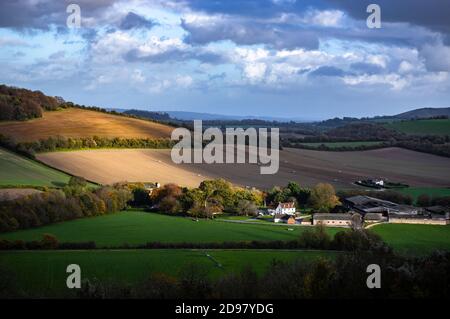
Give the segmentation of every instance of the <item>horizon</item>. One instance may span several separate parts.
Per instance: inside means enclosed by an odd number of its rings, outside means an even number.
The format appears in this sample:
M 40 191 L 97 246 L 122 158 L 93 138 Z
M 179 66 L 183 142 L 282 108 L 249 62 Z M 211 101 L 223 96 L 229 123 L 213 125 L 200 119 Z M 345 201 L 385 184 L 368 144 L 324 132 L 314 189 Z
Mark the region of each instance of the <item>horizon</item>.
M 438 108 L 447 107 L 450 99 L 450 24 L 448 18 L 450 4 L 433 0 L 434 5 L 420 1 L 378 1 L 381 11 L 381 28 L 368 28 L 367 20 L 370 15 L 366 9 L 370 1 L 353 2 L 341 0 L 299 1 L 294 0 L 232 1 L 216 1 L 212 3 L 198 0 L 168 1 L 151 0 L 138 2 L 115 0 L 95 2 L 85 0 L 75 1 L 80 9 L 80 27 L 71 27 L 68 22 L 72 12 L 67 7 L 71 1 L 52 2 L 47 0 L 21 1 L 0 4 L 0 54 L 4 72 L 0 76 L 1 83 L 42 91 L 49 95 L 60 96 L 75 103 L 110 108 L 138 109 L 152 111 L 178 111 L 243 116 L 255 114 L 260 117 L 323 119 L 338 117 L 368 117 L 397 114 L 419 108 L 429 107 Z

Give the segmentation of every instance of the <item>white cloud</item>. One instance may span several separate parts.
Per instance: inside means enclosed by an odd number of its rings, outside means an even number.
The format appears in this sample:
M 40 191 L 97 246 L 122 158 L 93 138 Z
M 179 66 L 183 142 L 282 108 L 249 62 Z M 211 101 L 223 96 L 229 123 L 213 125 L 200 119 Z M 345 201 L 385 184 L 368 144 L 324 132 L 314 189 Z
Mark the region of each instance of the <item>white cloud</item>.
M 368 75 L 366 74 L 358 76 L 345 76 L 343 79 L 344 83 L 354 86 L 361 85 L 382 85 L 384 84 L 390 86 L 393 91 L 399 91 L 403 89 L 410 84 L 410 80 L 407 78 L 399 76 L 401 75 L 390 73 L 392 74 L 382 74 Z
M 326 10 L 322 11 L 314 10 L 307 13 L 304 19 L 305 24 L 309 24 L 326 27 L 337 27 L 342 25 L 345 16 L 344 12 L 337 10 Z

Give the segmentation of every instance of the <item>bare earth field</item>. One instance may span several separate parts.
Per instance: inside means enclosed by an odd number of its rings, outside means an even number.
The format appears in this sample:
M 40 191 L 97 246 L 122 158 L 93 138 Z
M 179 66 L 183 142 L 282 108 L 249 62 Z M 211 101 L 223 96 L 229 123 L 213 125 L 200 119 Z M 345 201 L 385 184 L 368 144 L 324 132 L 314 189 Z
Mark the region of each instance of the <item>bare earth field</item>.
M 114 115 L 93 111 L 74 108 L 70 108 L 61 111 L 45 112 L 42 118 L 21 122 L 13 121 L 0 123 L 0 134 L 14 137 L 17 142 L 32 141 L 58 136 L 71 137 L 75 138 L 96 136 L 110 138 L 120 137 L 123 138 L 170 138 L 172 127 L 161 124 L 148 121 Z
M 171 162 L 170 150 L 99 150 L 49 153 L 38 155 L 38 159 L 49 165 L 76 175 L 82 176 L 90 180 L 105 184 L 121 181 L 155 181 L 163 184 L 171 182 L 186 186 L 197 186 L 204 179 L 222 177 L 238 185 L 262 188 L 269 188 L 275 185 L 284 185 L 290 181 L 296 181 L 305 186 L 312 186 L 320 182 L 328 182 L 339 188 L 349 188 L 356 187 L 352 183 L 359 179 L 375 177 L 387 178 L 393 181 L 406 183 L 412 186 L 445 187 L 450 186 L 450 159 L 442 157 L 396 148 L 385 148 L 376 150 L 352 152 L 330 152 L 295 149 L 285 149 L 280 152 L 280 171 L 275 175 L 260 175 L 258 164 L 187 164 L 177 165 Z

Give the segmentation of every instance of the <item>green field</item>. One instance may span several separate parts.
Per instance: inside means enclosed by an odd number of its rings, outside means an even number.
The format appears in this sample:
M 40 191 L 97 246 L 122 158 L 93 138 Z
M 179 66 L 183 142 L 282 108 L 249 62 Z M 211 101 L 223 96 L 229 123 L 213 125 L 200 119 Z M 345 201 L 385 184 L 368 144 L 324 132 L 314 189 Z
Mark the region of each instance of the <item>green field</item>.
M 384 142 L 376 141 L 357 141 L 353 142 L 332 142 L 326 143 L 328 142 L 322 143 L 301 143 L 301 145 L 303 145 L 311 147 L 317 147 L 317 148 L 323 145 L 329 148 L 333 149 L 335 148 L 348 147 L 352 148 L 364 146 L 373 146 L 380 145 Z
M 420 225 L 396 224 L 385 224 L 371 228 L 371 230 L 377 233 L 389 244 L 394 248 L 394 250 L 403 254 L 414 255 L 424 255 L 430 253 L 434 250 L 450 250 L 450 226 Z
M 69 181 L 70 176 L 68 175 L 23 157 L 22 157 L 0 148 L 0 186 L 6 186 L 10 185 L 19 186 L 48 186 L 52 187 L 64 185 Z
M 262 241 L 275 240 L 286 240 L 298 238 L 300 232 L 305 231 L 308 227 L 289 227 L 285 225 L 267 225 L 263 223 L 259 225 L 201 220 L 196 222 L 188 218 L 177 217 L 134 211 L 128 211 L 115 214 L 92 218 L 86 218 L 12 233 L 0 234 L 0 238 L 15 240 L 19 239 L 26 240 L 34 240 L 41 239 L 44 233 L 54 234 L 60 242 L 96 241 L 98 247 L 118 246 L 125 243 L 132 244 L 143 244 L 147 242 L 210 242 L 258 240 Z M 333 235 L 340 229 L 334 228 L 326 228 Z M 295 229 L 289 232 L 288 228 Z
M 401 132 L 408 134 L 423 135 L 450 135 L 450 119 L 437 119 L 435 120 L 423 120 L 403 121 L 399 121 L 390 123 L 384 125 L 388 128 L 394 129 Z
M 290 227 L 286 225 L 264 223 L 256 224 L 250 224 L 201 220 L 196 222 L 188 218 L 177 217 L 134 211 L 128 211 L 99 217 L 81 219 L 22 231 L 2 234 L 0 238 L 12 240 L 40 240 L 45 233 L 54 234 L 60 242 L 72 242 L 95 241 L 98 247 L 116 247 L 126 243 L 133 245 L 149 242 L 198 242 L 248 241 L 253 240 L 267 241 L 272 240 L 290 240 L 298 238 L 299 234 L 310 228 L 306 227 Z M 380 234 L 384 240 L 399 252 L 414 253 L 420 254 L 429 253 L 436 249 L 450 249 L 450 226 L 414 225 L 390 224 L 373 227 L 372 230 Z M 326 228 L 331 236 L 343 229 L 335 228 Z
M 406 188 L 397 190 L 395 190 L 403 194 L 412 196 L 415 200 L 421 195 L 424 194 L 430 195 L 428 196 L 432 197 L 439 197 L 450 196 L 450 188 L 437 188 L 415 187 L 408 187 L 410 188 Z
M 215 278 L 226 273 L 241 271 L 244 267 L 250 266 L 259 273 L 263 272 L 273 260 L 311 260 L 321 256 L 332 258 L 338 253 L 331 252 L 301 251 L 278 251 L 268 250 L 260 251 L 238 250 L 211 250 L 207 252 L 214 260 L 207 257 L 205 251 L 195 250 L 138 250 L 106 251 L 40 251 L 18 252 L 0 252 L 0 266 L 11 271 L 16 274 L 14 279 L 18 287 L 24 287 L 31 296 L 48 297 L 57 297 L 70 296 L 72 292 L 67 289 L 65 285 L 67 276 L 66 267 L 70 264 L 78 264 L 82 271 L 82 278 L 97 279 L 103 282 L 118 281 L 128 284 L 135 284 L 149 277 L 151 273 L 164 273 L 173 277 L 177 277 L 183 267 L 193 265 L 205 270 L 211 277 Z M 221 264 L 220 268 L 217 263 Z

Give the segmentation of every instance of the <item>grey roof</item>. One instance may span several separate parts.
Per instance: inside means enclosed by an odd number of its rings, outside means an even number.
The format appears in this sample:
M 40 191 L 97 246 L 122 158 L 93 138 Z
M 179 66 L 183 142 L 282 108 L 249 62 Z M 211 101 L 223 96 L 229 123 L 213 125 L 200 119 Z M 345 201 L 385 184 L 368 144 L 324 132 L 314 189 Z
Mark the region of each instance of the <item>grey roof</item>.
M 393 206 L 397 206 L 398 204 L 388 201 L 368 196 L 362 195 L 358 195 L 356 196 L 351 197 L 344 199 L 349 202 L 350 202 L 355 205 L 366 205 L 371 204 L 371 206 L 375 206 L 375 204 L 382 206 L 388 207 Z
M 381 213 L 367 213 L 366 215 L 365 213 L 364 219 L 367 220 L 379 220 L 383 219 L 383 217 Z

